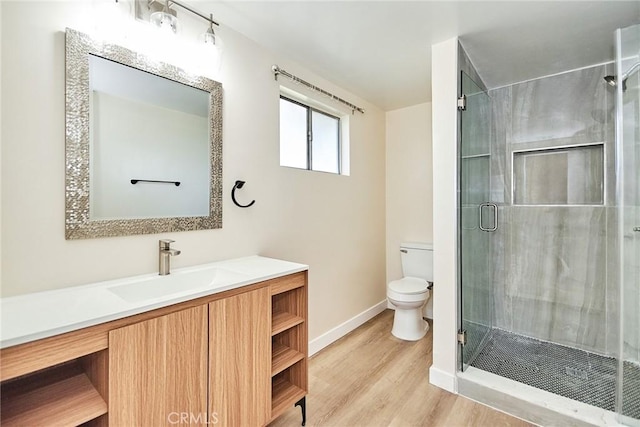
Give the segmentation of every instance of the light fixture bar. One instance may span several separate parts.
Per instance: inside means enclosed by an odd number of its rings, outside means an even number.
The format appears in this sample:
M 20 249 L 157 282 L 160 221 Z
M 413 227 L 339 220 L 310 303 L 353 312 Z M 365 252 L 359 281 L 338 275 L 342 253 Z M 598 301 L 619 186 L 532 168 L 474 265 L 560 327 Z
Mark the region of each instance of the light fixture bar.
M 215 21 L 211 18 L 201 13 L 182 3 L 175 0 L 170 0 L 167 2 L 167 6 L 169 7 L 174 4 L 200 17 L 208 22 L 213 25 L 218 26 L 219 26 L 219 23 Z M 150 5 L 160 0 L 149 0 L 148 3 Z
M 365 110 L 341 98 L 298 77 L 293 75 L 277 66 L 273 64 L 272 69 L 275 79 L 277 80 L 278 75 L 281 74 L 311 89 L 329 97 L 330 98 L 336 101 L 346 105 L 351 108 L 352 112 L 357 111 L 364 114 Z

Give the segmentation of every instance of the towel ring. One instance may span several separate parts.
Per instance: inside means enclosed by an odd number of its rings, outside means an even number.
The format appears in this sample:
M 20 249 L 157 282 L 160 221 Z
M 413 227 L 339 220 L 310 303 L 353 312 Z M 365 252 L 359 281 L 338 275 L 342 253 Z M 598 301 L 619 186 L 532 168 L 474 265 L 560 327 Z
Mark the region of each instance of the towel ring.
M 247 208 L 252 206 L 255 202 L 255 200 L 251 201 L 250 203 L 246 205 L 242 205 L 236 200 L 235 195 L 235 191 L 236 189 L 240 189 L 244 186 L 245 182 L 246 181 L 237 180 L 231 192 L 232 201 L 233 201 L 235 205 L 241 208 Z

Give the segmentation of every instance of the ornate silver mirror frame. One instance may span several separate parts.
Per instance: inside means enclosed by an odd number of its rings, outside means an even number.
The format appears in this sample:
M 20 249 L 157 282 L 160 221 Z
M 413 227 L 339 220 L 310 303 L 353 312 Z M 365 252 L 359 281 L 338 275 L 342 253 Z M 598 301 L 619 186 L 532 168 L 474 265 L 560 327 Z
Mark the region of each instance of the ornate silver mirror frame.
M 79 239 L 222 228 L 222 84 L 200 76 L 194 76 L 175 66 L 151 60 L 140 54 L 122 47 L 94 40 L 86 34 L 66 28 L 66 128 L 65 239 Z M 209 92 L 209 155 L 210 159 L 209 190 L 209 209 L 208 216 L 126 219 L 92 220 L 90 214 L 90 152 L 90 108 L 89 55 L 94 55 Z

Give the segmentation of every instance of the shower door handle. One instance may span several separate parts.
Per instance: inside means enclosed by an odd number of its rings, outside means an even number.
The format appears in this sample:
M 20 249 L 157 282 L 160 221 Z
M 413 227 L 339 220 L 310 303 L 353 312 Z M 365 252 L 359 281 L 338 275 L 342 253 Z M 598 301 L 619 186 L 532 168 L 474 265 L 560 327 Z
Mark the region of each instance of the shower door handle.
M 487 232 L 493 232 L 497 230 L 498 226 L 498 208 L 496 203 L 483 203 L 479 205 L 479 226 L 480 230 Z M 489 228 L 485 228 L 483 225 L 483 216 L 484 208 L 491 208 L 493 211 L 493 226 Z

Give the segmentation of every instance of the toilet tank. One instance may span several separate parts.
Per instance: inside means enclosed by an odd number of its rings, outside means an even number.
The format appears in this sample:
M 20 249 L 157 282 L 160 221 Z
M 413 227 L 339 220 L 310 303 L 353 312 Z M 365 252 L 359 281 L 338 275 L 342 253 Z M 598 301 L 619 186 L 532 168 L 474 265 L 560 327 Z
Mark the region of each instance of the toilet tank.
M 404 243 L 400 245 L 401 253 L 401 259 L 403 275 L 405 277 L 416 277 L 424 279 L 430 282 L 433 282 L 433 247 L 431 244 L 423 243 Z

